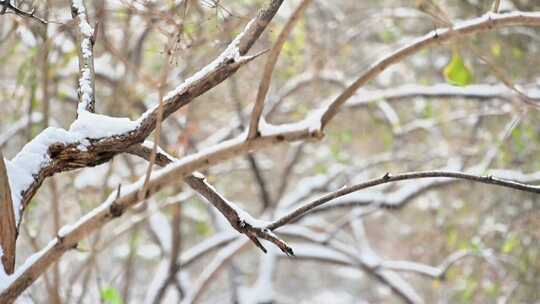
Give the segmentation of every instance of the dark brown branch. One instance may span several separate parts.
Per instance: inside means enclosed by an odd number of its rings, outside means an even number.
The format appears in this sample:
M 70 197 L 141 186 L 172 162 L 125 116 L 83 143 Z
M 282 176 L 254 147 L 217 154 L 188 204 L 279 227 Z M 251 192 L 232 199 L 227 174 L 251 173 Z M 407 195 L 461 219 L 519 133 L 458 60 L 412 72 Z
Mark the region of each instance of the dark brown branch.
M 239 214 L 239 210 L 234 207 L 205 181 L 204 177 L 192 175 L 185 178 L 185 182 L 207 200 L 225 216 L 233 228 L 249 237 L 254 244 L 266 253 L 267 251 L 257 238 L 264 239 L 274 244 L 287 255 L 294 255 L 293 250 L 283 241 L 268 230 L 263 227 L 259 227 L 243 216 Z
M 439 171 L 427 171 L 423 172 L 414 172 L 395 175 L 386 174 L 382 177 L 352 186 L 344 188 L 326 195 L 312 202 L 306 204 L 294 210 L 266 227 L 272 231 L 286 224 L 296 220 L 310 212 L 312 210 L 334 199 L 360 190 L 373 187 L 379 185 L 398 181 L 416 179 L 429 178 L 444 177 L 467 180 L 481 183 L 494 185 L 531 193 L 540 193 L 540 186 L 530 185 L 496 178 L 492 176 L 481 176 L 459 172 Z
M 248 154 L 246 157 L 252 172 L 258 185 L 260 198 L 263 204 L 263 210 L 265 210 L 272 204 L 269 192 L 268 191 L 268 187 L 263 175 L 262 176 L 262 171 L 257 160 L 253 154 Z
M 35 15 L 35 9 L 33 9 L 29 12 L 23 10 L 13 5 L 12 5 L 10 0 L 0 0 L 0 15 L 4 14 L 9 12 L 22 17 L 27 17 L 37 21 L 41 23 L 42 24 L 46 24 L 49 23 L 45 20 Z

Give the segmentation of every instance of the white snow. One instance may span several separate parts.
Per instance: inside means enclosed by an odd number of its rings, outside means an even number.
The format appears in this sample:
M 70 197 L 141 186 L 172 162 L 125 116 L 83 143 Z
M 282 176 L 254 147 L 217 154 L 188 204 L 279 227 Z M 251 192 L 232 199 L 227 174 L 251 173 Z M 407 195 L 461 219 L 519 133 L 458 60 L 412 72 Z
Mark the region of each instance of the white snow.
M 90 39 L 86 38 L 82 40 L 81 47 L 82 53 L 84 58 L 87 59 L 91 58 L 92 56 L 92 48 Z
M 78 119 L 74 121 L 70 127 L 69 132 L 79 136 L 77 138 L 84 138 L 99 139 L 99 138 L 115 136 L 127 133 L 136 129 L 139 125 L 137 121 L 133 121 L 128 118 L 122 117 L 114 117 L 97 114 L 86 111 L 83 111 L 79 113 Z
M 258 129 L 262 137 L 263 136 L 270 136 L 284 133 L 288 133 L 298 131 L 308 130 L 310 132 L 314 132 L 320 130 L 322 122 L 322 117 L 327 110 L 327 106 L 324 106 L 312 111 L 302 120 L 297 122 L 277 125 L 272 125 L 265 121 L 264 117 L 260 118 Z
M 91 62 L 93 54 L 92 43 L 91 41 L 94 31 L 89 24 L 84 5 L 82 0 L 72 0 L 72 6 L 77 10 L 79 21 L 79 28 L 81 35 L 81 44 L 82 64 L 80 68 L 79 88 L 81 99 L 77 111 L 78 114 L 82 113 L 92 101 L 94 97 L 94 94 L 92 86 L 92 72 L 90 68 L 89 62 Z
M 81 101 L 78 105 L 77 112 L 79 115 L 85 111 L 87 106 L 92 102 L 93 96 L 93 90 L 91 85 L 92 79 L 92 74 L 89 68 L 85 66 L 81 70 L 81 74 L 79 80 L 79 88 L 81 96 Z
M 92 27 L 88 24 L 88 22 L 86 14 L 86 10 L 82 1 L 83 0 L 73 0 L 72 3 L 73 7 L 76 8 L 77 11 L 79 15 L 79 26 L 82 34 L 88 38 L 93 36 L 93 31 Z
M 71 133 L 59 128 L 49 127 L 43 131 L 31 141 L 23 147 L 21 151 L 10 161 L 5 161 L 10 184 L 12 198 L 16 221 L 18 224 L 20 215 L 22 192 L 28 188 L 34 181 L 34 177 L 44 165 L 50 161 L 47 151 L 50 145 L 54 143 L 66 143 L 75 142 L 78 138 Z

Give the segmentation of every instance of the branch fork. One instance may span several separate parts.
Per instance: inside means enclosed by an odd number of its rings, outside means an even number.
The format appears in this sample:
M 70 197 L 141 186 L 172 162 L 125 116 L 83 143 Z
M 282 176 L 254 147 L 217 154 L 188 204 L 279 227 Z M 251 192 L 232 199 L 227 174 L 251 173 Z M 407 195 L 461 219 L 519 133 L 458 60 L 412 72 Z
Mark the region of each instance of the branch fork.
M 203 175 L 199 173 L 196 173 L 185 178 L 185 182 L 215 207 L 223 214 L 232 227 L 240 233 L 245 235 L 260 249 L 267 254 L 267 250 L 259 240 L 259 238 L 269 241 L 275 245 L 283 252 L 287 255 L 293 256 L 294 254 L 292 248 L 279 238 L 268 228 L 253 223 L 258 220 L 253 219 L 250 215 L 232 203 L 228 201 L 220 194 L 208 183 Z

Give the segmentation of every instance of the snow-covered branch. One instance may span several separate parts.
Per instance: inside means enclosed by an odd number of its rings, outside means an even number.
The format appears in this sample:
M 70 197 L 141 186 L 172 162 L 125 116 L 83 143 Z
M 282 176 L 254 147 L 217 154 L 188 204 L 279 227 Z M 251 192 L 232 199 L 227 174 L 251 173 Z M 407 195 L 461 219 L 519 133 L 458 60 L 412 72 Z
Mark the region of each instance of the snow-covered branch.
M 84 0 L 71 0 L 71 7 L 73 18 L 77 18 L 78 30 L 78 36 L 79 48 L 78 52 L 79 56 L 79 68 L 78 91 L 79 102 L 76 113 L 80 115 L 84 111 L 95 112 L 95 82 L 94 61 L 93 48 L 95 41 L 95 30 L 90 26 Z
M 156 126 L 158 109 L 157 105 L 134 121 L 127 118 L 117 118 L 92 113 L 86 108 L 93 104 L 93 91 L 87 76 L 92 58 L 91 47 L 93 43 L 93 31 L 88 23 L 85 10 L 81 0 L 73 1 L 73 11 L 79 18 L 79 27 L 82 35 L 81 50 L 82 77 L 81 88 L 81 106 L 77 119 L 68 130 L 56 128 L 49 128 L 43 131 L 23 148 L 12 160 L 7 162 L 16 219 L 18 224 L 20 216 L 45 179 L 59 172 L 90 166 L 94 166 L 108 161 L 116 154 L 125 152 L 133 145 L 144 141 Z M 256 15 L 245 28 L 225 50 L 220 56 L 165 96 L 163 108 L 164 118 L 191 101 L 196 97 L 209 90 L 231 75 L 239 68 L 257 57 L 245 55 L 277 11 L 282 1 L 273 0 Z

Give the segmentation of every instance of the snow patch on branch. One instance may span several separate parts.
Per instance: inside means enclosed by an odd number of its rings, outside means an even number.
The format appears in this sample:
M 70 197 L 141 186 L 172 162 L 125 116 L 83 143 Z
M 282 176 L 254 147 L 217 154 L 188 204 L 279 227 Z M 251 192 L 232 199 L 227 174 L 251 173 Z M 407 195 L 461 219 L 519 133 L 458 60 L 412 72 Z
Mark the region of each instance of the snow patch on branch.
M 24 273 L 27 269 L 35 264 L 37 260 L 39 260 L 44 255 L 51 250 L 54 246 L 58 244 L 58 239 L 53 239 L 43 248 L 39 251 L 28 257 L 22 265 L 16 269 L 16 271 L 12 275 L 7 275 L 4 271 L 3 267 L 0 267 L 0 293 L 7 288 Z M 0 259 L 3 254 L 0 248 Z
M 265 121 L 264 117 L 260 118 L 258 129 L 262 137 L 263 136 L 270 136 L 284 133 L 307 130 L 311 133 L 314 132 L 320 131 L 322 126 L 322 118 L 324 114 L 327 110 L 327 107 L 321 107 L 321 108 L 314 110 L 307 115 L 304 119 L 298 122 L 284 124 L 278 125 L 272 125 Z
M 5 160 L 10 185 L 16 222 L 19 223 L 20 219 L 22 195 L 35 181 L 35 177 L 39 174 L 41 169 L 48 165 L 51 161 L 49 154 L 49 149 L 52 144 L 61 144 L 66 145 L 80 143 L 78 147 L 83 152 L 90 143 L 88 139 L 97 139 L 119 135 L 135 130 L 139 125 L 127 118 L 117 118 L 91 113 L 87 111 L 82 111 L 79 115 L 78 119 L 73 123 L 68 131 L 60 128 L 50 127 L 44 130 L 24 146 L 20 152 L 10 161 Z
M 8 174 L 16 222 L 18 224 L 20 219 L 22 192 L 29 188 L 34 181 L 34 176 L 38 174 L 41 169 L 51 160 L 48 154 L 49 146 L 54 143 L 62 143 L 67 144 L 77 140 L 77 136 L 65 130 L 59 128 L 49 127 L 43 131 L 36 137 L 22 148 L 22 150 L 10 161 L 6 160 L 7 175 Z
M 92 73 L 86 64 L 85 67 L 81 68 L 81 74 L 79 80 L 79 91 L 81 100 L 77 108 L 77 112 L 80 116 L 80 114 L 86 111 L 88 105 L 92 103 L 93 98 L 92 79 Z M 84 54 L 84 49 L 83 52 Z
M 77 112 L 79 114 L 86 110 L 92 103 L 94 99 L 93 80 L 93 71 L 91 70 L 93 58 L 93 45 L 92 41 L 94 33 L 94 29 L 89 24 L 84 4 L 82 0 L 72 0 L 72 9 L 76 12 L 78 19 L 79 30 L 81 34 L 80 51 L 81 55 L 80 62 L 79 90 L 80 102 L 78 105 Z
M 81 33 L 85 36 L 89 38 L 93 36 L 94 31 L 87 21 L 86 10 L 82 0 L 72 0 L 72 4 L 73 8 L 77 11 L 77 15 L 78 15 L 80 19 L 79 22 L 79 26 Z
M 97 139 L 101 138 L 121 135 L 135 130 L 139 126 L 138 122 L 130 120 L 129 118 L 121 117 L 114 117 L 92 113 L 87 111 L 82 111 L 70 127 L 69 132 L 78 135 L 79 138 L 84 138 Z

